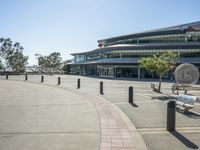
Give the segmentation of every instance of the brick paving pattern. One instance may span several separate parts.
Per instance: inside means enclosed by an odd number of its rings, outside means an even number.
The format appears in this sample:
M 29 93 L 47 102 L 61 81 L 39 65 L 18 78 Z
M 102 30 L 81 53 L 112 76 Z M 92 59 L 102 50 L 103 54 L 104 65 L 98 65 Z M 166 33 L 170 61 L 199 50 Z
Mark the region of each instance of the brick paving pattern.
M 126 125 L 117 111 L 108 103 L 107 102 L 97 98 L 93 99 L 90 98 L 90 100 L 94 105 L 99 114 L 101 130 L 101 139 L 100 150 L 133 150 L 135 149 L 132 137 L 131 136 Z

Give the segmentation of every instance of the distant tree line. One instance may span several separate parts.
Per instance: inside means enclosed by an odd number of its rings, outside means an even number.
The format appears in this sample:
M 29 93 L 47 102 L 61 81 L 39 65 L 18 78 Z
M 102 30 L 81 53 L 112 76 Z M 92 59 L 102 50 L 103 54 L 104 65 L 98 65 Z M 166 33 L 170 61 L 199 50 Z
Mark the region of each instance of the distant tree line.
M 19 42 L 13 43 L 10 38 L 0 38 L 0 70 L 6 71 L 6 68 L 10 68 L 15 72 L 24 72 L 25 70 L 25 65 L 29 64 L 28 63 L 28 56 L 24 56 L 23 53 L 24 48 L 21 46 Z
M 44 56 L 40 54 L 35 54 L 35 57 L 36 55 L 38 61 L 38 65 L 41 69 L 42 70 L 45 72 L 53 73 L 54 72 L 59 72 L 61 69 L 62 60 L 61 55 L 59 52 L 54 52 L 46 56 Z
M 48 55 L 35 54 L 36 57 L 38 61 L 38 65 L 43 72 L 50 73 L 56 73 L 60 72 L 58 73 L 64 72 L 65 74 L 69 74 L 71 69 L 70 65 L 62 63 L 62 58 L 60 53 L 58 52 L 53 52 Z
M 19 42 L 15 42 L 15 43 L 9 38 L 0 38 L 0 71 L 10 71 L 19 73 L 21 72 L 25 72 L 26 68 L 25 67 L 28 63 L 28 56 L 24 56 L 23 52 L 24 48 L 21 46 Z M 61 54 L 58 52 L 52 52 L 52 53 L 46 56 L 44 56 L 40 54 L 35 54 L 35 57 L 36 55 L 38 61 L 38 65 L 43 72 L 55 73 L 56 72 L 62 72 L 69 73 L 70 71 L 70 66 L 66 64 L 63 64 L 62 61 Z

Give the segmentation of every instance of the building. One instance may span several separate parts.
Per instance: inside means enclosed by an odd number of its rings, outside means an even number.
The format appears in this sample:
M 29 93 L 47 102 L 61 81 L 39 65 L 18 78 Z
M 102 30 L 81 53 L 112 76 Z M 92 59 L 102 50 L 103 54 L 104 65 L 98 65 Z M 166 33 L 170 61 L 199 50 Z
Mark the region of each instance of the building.
M 83 75 L 104 77 L 115 78 L 155 78 L 156 76 L 150 72 L 145 71 L 139 67 L 139 60 L 143 57 L 152 56 L 153 54 L 162 53 L 170 51 L 177 53 L 178 60 L 178 64 L 185 63 L 190 63 L 195 64 L 200 69 L 200 21 L 197 22 L 180 25 L 164 28 L 149 31 L 127 35 L 110 38 L 106 39 L 98 40 L 98 48 L 88 52 L 76 53 L 72 54 L 74 57 L 74 61 L 71 63 L 72 67 L 72 73 L 77 74 Z M 165 75 L 165 78 L 170 78 L 172 75 L 169 73 Z

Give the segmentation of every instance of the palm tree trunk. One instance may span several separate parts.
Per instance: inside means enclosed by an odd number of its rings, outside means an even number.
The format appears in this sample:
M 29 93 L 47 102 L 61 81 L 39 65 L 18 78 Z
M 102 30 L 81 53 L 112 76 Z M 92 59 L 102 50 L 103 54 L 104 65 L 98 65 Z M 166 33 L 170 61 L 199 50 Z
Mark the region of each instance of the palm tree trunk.
M 159 87 L 158 91 L 161 92 L 161 80 L 162 76 L 160 74 L 159 77 Z

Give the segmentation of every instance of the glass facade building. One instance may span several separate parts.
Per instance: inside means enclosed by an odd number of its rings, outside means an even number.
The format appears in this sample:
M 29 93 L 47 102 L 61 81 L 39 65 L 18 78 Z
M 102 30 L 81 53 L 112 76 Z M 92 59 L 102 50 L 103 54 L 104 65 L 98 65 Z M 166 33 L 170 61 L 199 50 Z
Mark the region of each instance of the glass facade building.
M 93 76 L 105 77 L 112 78 L 155 78 L 157 77 L 153 74 L 144 70 L 139 67 L 139 61 L 142 57 L 146 57 L 151 56 L 154 54 L 163 53 L 168 51 L 172 51 L 177 53 L 177 64 L 186 63 L 191 63 L 195 65 L 200 69 L 200 21 L 198 22 L 190 23 L 171 27 L 153 30 L 145 32 L 138 33 L 99 40 L 98 39 L 98 44 L 99 48 L 91 51 L 79 53 L 71 54 L 74 56 L 74 60 L 71 64 L 72 68 L 71 72 L 74 74 Z M 173 75 L 169 73 L 165 74 L 165 78 L 171 78 Z

